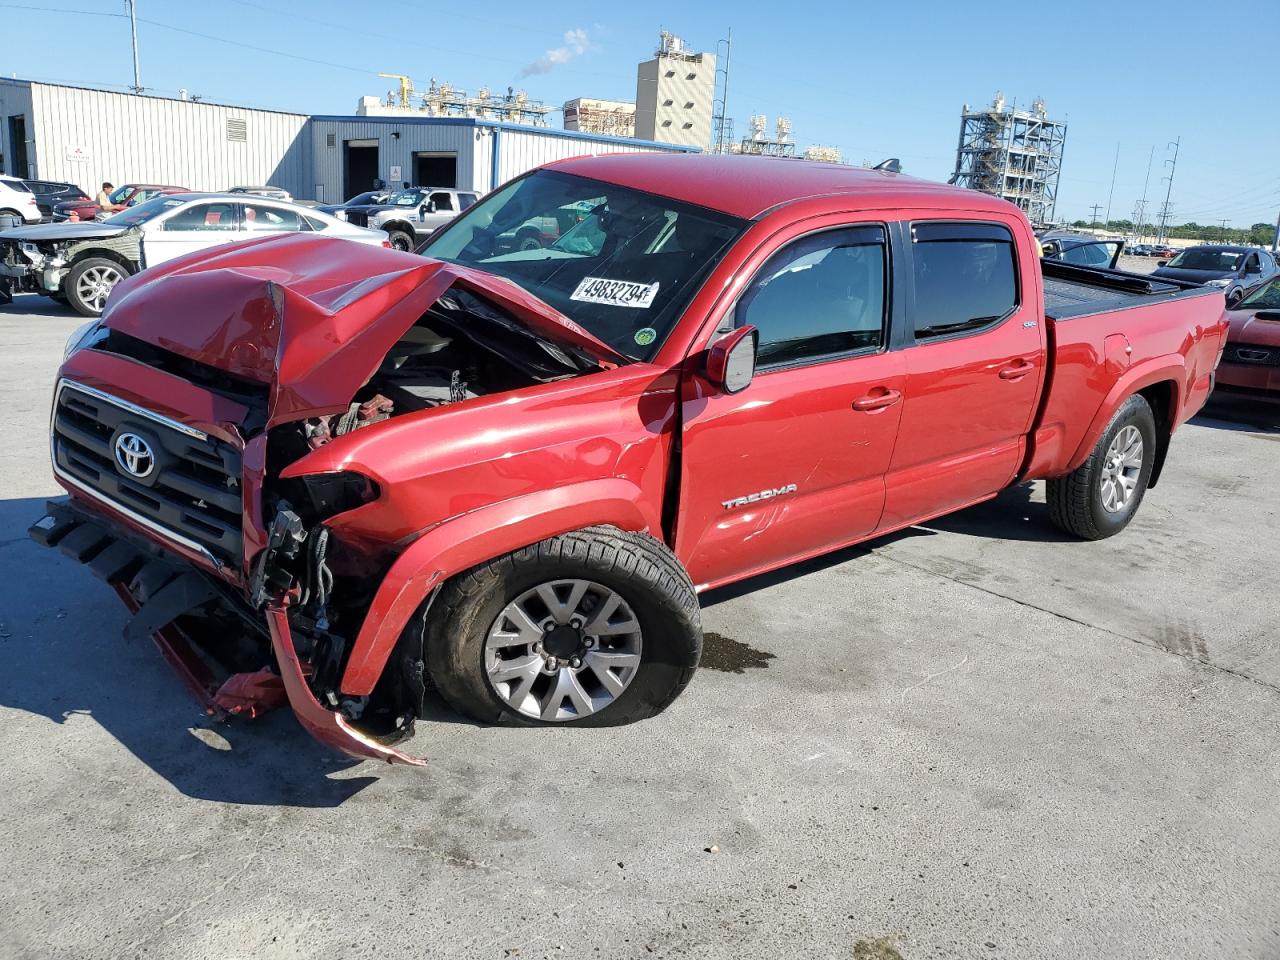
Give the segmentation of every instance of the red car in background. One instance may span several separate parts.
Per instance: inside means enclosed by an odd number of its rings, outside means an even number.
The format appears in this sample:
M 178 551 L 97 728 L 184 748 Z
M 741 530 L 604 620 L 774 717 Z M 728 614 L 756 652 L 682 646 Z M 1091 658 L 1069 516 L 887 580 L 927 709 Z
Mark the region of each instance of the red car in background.
M 185 193 L 191 192 L 186 188 L 173 186 L 142 184 L 125 184 L 115 189 L 109 196 L 110 201 L 117 207 L 121 208 L 138 204 L 158 195 Z M 93 220 L 102 210 L 93 197 L 81 200 L 65 201 L 54 206 L 52 217 L 54 222 L 81 220 Z
M 1280 277 L 1276 277 L 1251 292 L 1227 313 L 1229 328 L 1225 350 L 1217 374 L 1217 389 L 1224 393 L 1243 395 L 1264 400 L 1280 402 Z

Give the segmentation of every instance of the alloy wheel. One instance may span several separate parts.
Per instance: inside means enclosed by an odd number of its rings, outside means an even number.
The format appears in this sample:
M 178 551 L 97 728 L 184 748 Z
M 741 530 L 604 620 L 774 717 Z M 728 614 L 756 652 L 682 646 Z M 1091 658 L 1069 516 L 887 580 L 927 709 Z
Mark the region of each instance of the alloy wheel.
M 525 591 L 505 606 L 489 629 L 484 650 L 485 670 L 491 688 L 510 709 L 527 718 L 551 722 L 575 720 L 607 709 L 629 686 L 641 665 L 642 635 L 639 621 L 629 604 L 618 592 L 590 580 L 569 579 L 545 582 Z
M 77 294 L 81 302 L 97 313 L 101 313 L 112 289 L 123 277 L 118 269 L 107 266 L 94 266 L 82 272 L 76 283 Z
M 1134 497 L 1143 463 L 1144 444 L 1141 433 L 1136 426 L 1129 424 L 1118 431 L 1109 446 L 1105 455 L 1101 472 L 1100 489 L 1102 505 L 1108 513 L 1119 513 L 1126 509 Z

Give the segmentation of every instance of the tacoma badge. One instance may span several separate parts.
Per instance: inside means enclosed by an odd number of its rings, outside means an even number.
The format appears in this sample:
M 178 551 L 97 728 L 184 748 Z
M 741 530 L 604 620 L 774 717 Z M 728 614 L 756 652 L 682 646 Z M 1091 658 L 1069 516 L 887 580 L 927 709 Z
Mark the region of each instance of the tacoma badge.
M 768 489 L 744 496 L 722 501 L 722 505 L 727 510 L 766 500 L 796 492 L 797 486 L 794 482 L 780 487 Z

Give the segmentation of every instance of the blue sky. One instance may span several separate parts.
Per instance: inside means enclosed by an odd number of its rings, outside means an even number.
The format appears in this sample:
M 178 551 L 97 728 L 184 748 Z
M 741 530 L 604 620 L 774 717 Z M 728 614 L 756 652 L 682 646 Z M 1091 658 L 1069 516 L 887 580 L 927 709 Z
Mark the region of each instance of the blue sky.
M 1107 205 L 1117 142 L 1120 153 L 1111 216 L 1129 216 L 1143 190 L 1151 148 L 1156 147 L 1147 195 L 1152 212 L 1164 201 L 1167 143 L 1182 137 L 1171 201 L 1176 222 L 1274 222 L 1280 205 L 1280 95 L 1269 51 L 1280 27 L 1280 4 L 1273 0 L 1212 9 L 1185 0 L 1137 3 L 1085 1 L 985 8 L 962 2 L 858 2 L 592 4 L 567 0 L 459 5 L 399 2 L 355 4 L 338 0 L 137 0 L 139 29 L 143 85 L 171 95 L 182 87 L 213 100 L 313 113 L 352 113 L 359 95 L 385 93 L 392 83 L 376 73 L 406 73 L 424 85 L 432 76 L 470 90 L 515 86 L 556 105 L 575 96 L 633 99 L 635 63 L 651 55 L 661 27 L 682 35 L 694 50 L 709 50 L 733 28 L 729 110 L 740 136 L 753 113 L 791 116 L 797 142 L 839 146 L 853 162 L 899 156 L 910 174 L 944 180 L 952 170 L 961 106 L 987 103 L 997 89 L 1022 106 L 1043 95 L 1051 115 L 1069 123 L 1058 216 L 1089 219 L 1092 204 Z M 133 79 L 127 19 L 90 15 L 123 13 L 123 0 L 0 0 L 0 19 L 8 35 L 30 25 L 36 42 L 3 44 L 0 73 L 87 85 L 126 86 Z M 46 30 L 51 14 L 56 9 L 60 28 Z M 256 50 L 220 42 L 215 37 L 263 48 Z

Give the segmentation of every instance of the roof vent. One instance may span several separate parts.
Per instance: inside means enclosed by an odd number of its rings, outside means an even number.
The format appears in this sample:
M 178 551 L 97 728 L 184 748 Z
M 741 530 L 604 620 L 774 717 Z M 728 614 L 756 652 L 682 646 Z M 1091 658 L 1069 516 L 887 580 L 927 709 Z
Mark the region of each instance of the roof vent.
M 242 118 L 228 118 L 226 122 L 226 137 L 229 142 L 247 142 L 247 121 Z

